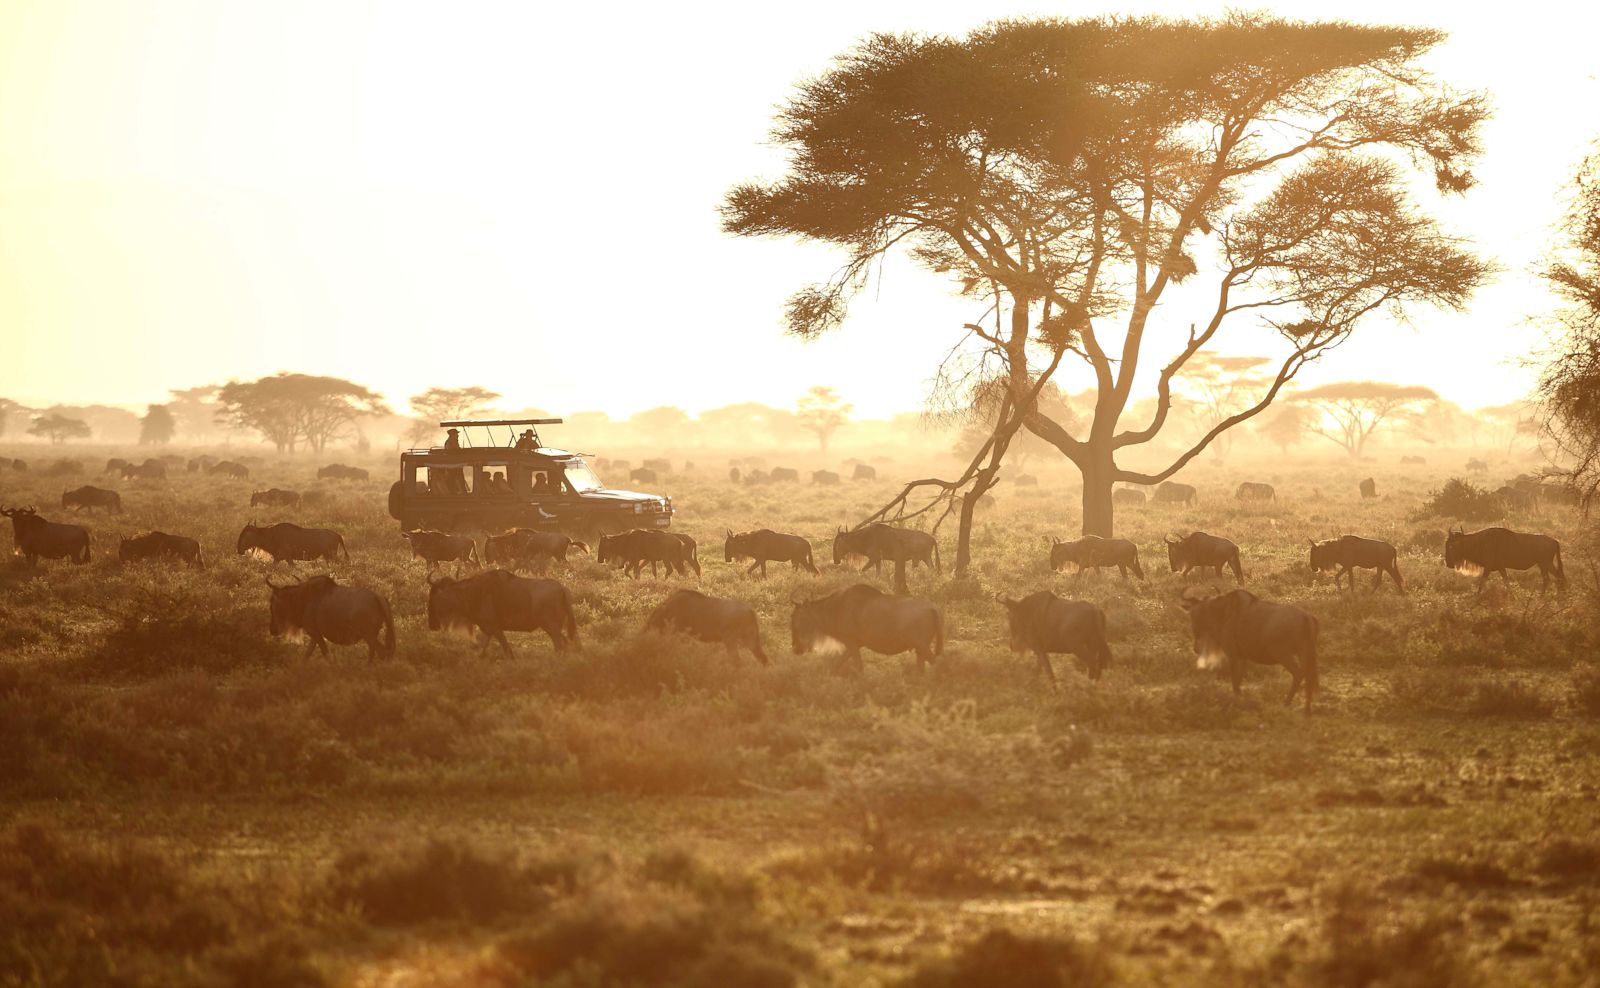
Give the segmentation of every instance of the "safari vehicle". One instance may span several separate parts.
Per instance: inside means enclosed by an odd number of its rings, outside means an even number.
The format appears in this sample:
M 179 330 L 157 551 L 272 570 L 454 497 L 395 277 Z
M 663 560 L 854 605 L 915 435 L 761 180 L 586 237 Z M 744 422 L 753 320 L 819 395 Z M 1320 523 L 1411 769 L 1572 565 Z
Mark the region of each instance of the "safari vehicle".
M 542 445 L 537 427 L 560 424 L 562 419 L 443 421 L 440 428 L 455 429 L 462 438 L 460 445 L 405 450 L 400 457 L 400 476 L 389 492 L 389 511 L 405 531 L 423 528 L 451 532 L 498 532 L 517 527 L 593 535 L 636 529 L 667 529 L 674 513 L 669 497 L 607 488 L 580 454 Z M 503 426 L 509 430 L 509 442 L 498 444 L 493 431 Z M 481 444 L 473 444 L 474 430 L 479 430 Z M 528 430 L 519 442 L 517 428 Z

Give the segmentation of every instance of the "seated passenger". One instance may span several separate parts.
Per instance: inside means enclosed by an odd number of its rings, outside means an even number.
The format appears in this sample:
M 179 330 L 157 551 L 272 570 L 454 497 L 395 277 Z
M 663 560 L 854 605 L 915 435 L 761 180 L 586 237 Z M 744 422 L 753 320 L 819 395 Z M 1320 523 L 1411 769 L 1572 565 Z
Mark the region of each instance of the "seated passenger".
M 550 494 L 554 492 L 548 473 L 540 473 L 535 476 L 535 481 L 533 487 L 533 493 L 537 495 Z
M 517 440 L 514 445 L 514 449 L 518 451 L 533 451 L 536 447 L 536 442 L 533 431 L 531 428 L 524 431 Z

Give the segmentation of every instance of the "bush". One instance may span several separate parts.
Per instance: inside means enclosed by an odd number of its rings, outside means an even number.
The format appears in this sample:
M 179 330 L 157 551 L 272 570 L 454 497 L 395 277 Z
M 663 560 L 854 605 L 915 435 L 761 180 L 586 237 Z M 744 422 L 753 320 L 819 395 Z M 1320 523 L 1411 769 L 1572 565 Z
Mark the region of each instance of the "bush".
M 949 957 L 925 964 L 903 982 L 904 988 L 972 988 L 983 985 L 1003 985 L 1007 988 L 1092 988 L 1113 983 L 1111 969 L 1103 953 L 1069 940 L 1021 935 L 997 928 Z
M 1421 508 L 1410 517 L 1415 522 L 1430 518 L 1442 518 L 1481 522 L 1498 520 L 1504 517 L 1504 508 L 1498 496 L 1487 489 L 1479 488 L 1467 481 L 1459 478 L 1452 478 L 1441 488 L 1431 492 Z
M 333 904 L 357 908 L 365 919 L 383 926 L 404 926 L 436 920 L 487 923 L 509 914 L 531 912 L 545 905 L 551 896 L 547 886 L 552 883 L 571 885 L 579 867 L 574 861 L 528 867 L 507 859 L 489 856 L 466 844 L 435 839 L 421 846 L 388 852 L 357 850 L 346 853 L 335 863 L 326 891 Z
M 1335 893 L 1331 912 L 1322 926 L 1322 948 L 1308 966 L 1306 983 L 1337 988 L 1430 988 L 1437 986 L 1462 988 L 1478 981 L 1466 963 L 1457 937 L 1458 923 L 1441 915 L 1396 920 L 1382 912 L 1370 896 L 1344 887 Z
M 1571 676 L 1570 696 L 1573 707 L 1579 713 L 1590 718 L 1600 718 L 1600 670 L 1589 668 L 1581 668 L 1574 671 Z

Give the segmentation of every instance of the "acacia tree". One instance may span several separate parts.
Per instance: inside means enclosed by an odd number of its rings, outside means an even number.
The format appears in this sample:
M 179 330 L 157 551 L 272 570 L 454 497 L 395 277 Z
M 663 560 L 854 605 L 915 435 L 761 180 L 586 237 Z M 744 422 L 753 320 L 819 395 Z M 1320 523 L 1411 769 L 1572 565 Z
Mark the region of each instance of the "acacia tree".
M 141 445 L 170 443 L 176 432 L 177 423 L 174 414 L 165 404 L 149 404 L 145 415 L 140 419 L 140 432 L 139 441 Z
M 57 413 L 50 413 L 34 419 L 28 434 L 45 438 L 53 445 L 58 445 L 68 440 L 77 439 L 88 439 L 91 435 L 91 428 L 86 421 Z
M 445 388 L 433 387 L 409 399 L 410 406 L 423 418 L 430 420 L 435 428 L 440 421 L 465 419 L 501 397 L 499 393 L 477 386 L 456 388 Z
M 1563 304 L 1554 314 L 1556 342 L 1538 385 L 1538 394 L 1546 413 L 1546 431 L 1557 446 L 1575 459 L 1572 477 L 1587 506 L 1600 494 L 1600 144 L 1595 149 L 1581 164 L 1574 181 L 1562 237 L 1542 273 Z
M 738 235 L 802 236 L 842 247 L 846 261 L 830 280 L 797 292 L 786 307 L 789 332 L 809 338 L 836 328 L 879 258 L 900 248 L 932 270 L 953 275 L 963 293 L 992 300 L 993 329 L 982 319 L 964 328 L 1009 389 L 1015 416 L 1074 463 L 1083 475 L 1083 530 L 1112 535 L 1112 488 L 1120 481 L 1151 485 L 1173 475 L 1217 437 L 1268 407 L 1305 364 L 1344 340 L 1372 312 L 1402 313 L 1413 302 L 1459 308 L 1487 269 L 1418 208 L 1409 190 L 1409 166 L 1430 167 L 1440 192 L 1464 192 L 1487 110 L 1481 96 L 1452 94 L 1416 65 L 1444 36 L 1434 30 L 1286 21 L 1259 15 L 1232 15 L 1220 22 L 1114 18 L 1001 22 L 962 39 L 875 35 L 842 56 L 828 73 L 803 85 L 779 114 L 772 136 L 791 156 L 782 180 L 736 186 L 723 203 L 724 228 Z M 1118 452 L 1154 441 L 1171 412 L 1175 380 L 1226 325 L 1269 330 L 1282 344 L 1265 387 L 1158 470 L 1135 472 L 1118 464 Z M 1065 355 L 1088 366 L 1095 378 L 1095 406 L 1078 431 L 1063 427 L 1028 397 Z M 1174 285 L 1202 280 L 1207 300 L 1185 336 L 1151 321 Z M 1153 411 L 1142 427 L 1119 428 L 1140 372 L 1161 342 L 1170 345 L 1156 375 Z
M 1350 458 L 1360 457 L 1373 433 L 1385 422 L 1413 413 L 1423 404 L 1437 401 L 1439 396 L 1430 388 L 1414 385 L 1399 385 L 1382 382 L 1359 381 L 1333 383 L 1298 393 L 1291 400 L 1307 404 L 1321 413 L 1309 423 L 1308 431 L 1331 441 L 1345 449 Z
M 1185 395 L 1198 414 L 1194 419 L 1199 432 L 1191 437 L 1192 442 L 1220 422 L 1249 405 L 1271 381 L 1260 372 L 1272 359 L 1258 356 L 1231 356 L 1200 352 L 1191 359 L 1184 389 Z M 1231 451 L 1233 435 L 1231 431 L 1217 437 L 1212 448 L 1221 457 Z
M 361 416 L 387 414 L 388 410 L 380 395 L 350 381 L 333 377 L 282 373 L 250 382 L 231 382 L 221 387 L 217 393 L 218 416 L 235 427 L 258 432 L 281 452 L 294 453 L 301 441 L 318 453 L 323 451 L 329 442 L 341 435 Z
M 845 400 L 831 387 L 818 385 L 811 388 L 797 403 L 797 421 L 805 429 L 817 436 L 821 452 L 826 453 L 831 435 L 848 422 L 853 405 Z
M 0 437 L 5 434 L 10 419 L 13 415 L 26 413 L 27 409 L 21 404 L 6 398 L 0 398 Z
M 1262 416 L 1256 429 L 1257 434 L 1275 444 L 1282 455 L 1305 439 L 1318 413 L 1309 407 L 1292 403 L 1285 403 L 1276 406 Z

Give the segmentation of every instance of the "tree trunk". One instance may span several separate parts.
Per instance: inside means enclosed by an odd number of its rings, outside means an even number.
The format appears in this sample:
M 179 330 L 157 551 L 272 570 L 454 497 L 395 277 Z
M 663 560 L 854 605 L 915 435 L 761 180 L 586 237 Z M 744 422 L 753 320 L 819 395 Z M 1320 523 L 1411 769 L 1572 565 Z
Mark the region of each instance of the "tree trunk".
M 1115 473 L 1109 455 L 1102 459 L 1095 458 L 1079 465 L 1082 482 L 1082 534 L 1109 538 L 1113 537 L 1114 516 L 1112 495 Z

